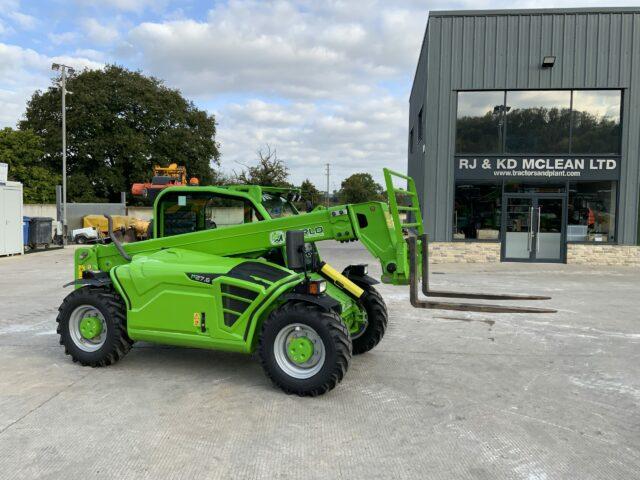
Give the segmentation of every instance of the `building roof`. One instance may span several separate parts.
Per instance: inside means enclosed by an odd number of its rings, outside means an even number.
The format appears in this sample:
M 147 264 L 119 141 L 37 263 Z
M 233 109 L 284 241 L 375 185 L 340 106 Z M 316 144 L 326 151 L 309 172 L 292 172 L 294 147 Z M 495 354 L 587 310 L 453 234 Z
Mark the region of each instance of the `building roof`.
M 559 8 L 537 9 L 514 9 L 484 10 L 458 10 L 430 11 L 428 16 L 433 17 L 456 16 L 497 16 L 520 15 L 537 15 L 560 14 L 619 13 L 640 13 L 640 7 L 586 7 L 584 8 Z

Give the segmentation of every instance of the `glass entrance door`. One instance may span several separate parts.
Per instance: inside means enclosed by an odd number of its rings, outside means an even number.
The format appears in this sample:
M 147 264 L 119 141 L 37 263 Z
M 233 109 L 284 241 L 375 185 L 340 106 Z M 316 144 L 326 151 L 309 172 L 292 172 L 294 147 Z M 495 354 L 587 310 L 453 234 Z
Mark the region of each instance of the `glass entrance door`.
M 503 216 L 503 230 L 502 257 L 503 261 L 556 262 L 564 262 L 564 252 L 565 248 L 564 233 L 565 217 L 564 196 L 539 195 L 506 195 L 504 204 L 505 212 Z
M 534 213 L 536 230 L 533 235 L 535 242 L 534 254 L 537 261 L 556 262 L 563 260 L 563 249 L 564 245 L 563 238 L 563 198 L 537 198 Z
M 503 241 L 503 260 L 522 261 L 527 261 L 532 260 L 532 245 L 533 223 L 534 210 L 532 197 L 507 197 L 505 203 L 506 213 L 504 216 L 507 224 L 502 228 L 505 233 Z

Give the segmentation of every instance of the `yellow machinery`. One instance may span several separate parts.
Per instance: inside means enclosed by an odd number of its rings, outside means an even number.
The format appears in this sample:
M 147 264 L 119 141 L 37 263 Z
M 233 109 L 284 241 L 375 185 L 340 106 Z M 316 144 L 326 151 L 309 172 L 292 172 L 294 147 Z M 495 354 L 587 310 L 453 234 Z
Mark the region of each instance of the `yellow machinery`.
M 112 215 L 114 232 L 120 232 L 125 240 L 132 241 L 146 239 L 148 232 L 150 222 L 145 220 L 141 220 L 133 217 L 120 215 Z M 88 215 L 83 218 L 83 228 L 93 228 L 97 231 L 100 238 L 104 238 L 108 237 L 108 223 L 107 218 L 103 215 Z

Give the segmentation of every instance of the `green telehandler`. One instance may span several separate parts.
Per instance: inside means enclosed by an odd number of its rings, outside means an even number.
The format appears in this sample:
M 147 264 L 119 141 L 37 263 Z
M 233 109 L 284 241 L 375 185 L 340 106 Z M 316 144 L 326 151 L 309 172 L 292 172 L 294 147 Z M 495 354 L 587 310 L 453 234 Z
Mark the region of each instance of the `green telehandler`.
M 520 295 L 435 292 L 428 287 L 428 247 L 412 178 L 384 169 L 388 202 L 370 202 L 318 208 L 300 215 L 282 191 L 254 186 L 233 187 L 173 186 L 162 191 L 155 200 L 153 237 L 149 240 L 123 245 L 114 236 L 109 218 L 111 244 L 76 249 L 73 290 L 63 301 L 57 319 L 60 342 L 74 361 L 93 368 L 110 365 L 121 359 L 137 340 L 163 344 L 257 354 L 267 376 L 286 393 L 314 396 L 328 392 L 342 380 L 353 356 L 373 349 L 385 335 L 388 313 L 383 299 L 373 286 L 379 282 L 368 275 L 366 264 L 351 265 L 340 273 L 321 259 L 314 243 L 327 240 L 360 241 L 381 264 L 383 283 L 410 286 L 410 301 L 414 307 L 490 312 L 541 313 L 551 309 L 445 302 L 419 298 L 420 277 L 423 293 L 428 296 L 491 299 L 545 299 L 549 297 Z M 407 182 L 407 189 L 394 187 L 394 179 Z M 406 211 L 409 221 L 400 219 Z

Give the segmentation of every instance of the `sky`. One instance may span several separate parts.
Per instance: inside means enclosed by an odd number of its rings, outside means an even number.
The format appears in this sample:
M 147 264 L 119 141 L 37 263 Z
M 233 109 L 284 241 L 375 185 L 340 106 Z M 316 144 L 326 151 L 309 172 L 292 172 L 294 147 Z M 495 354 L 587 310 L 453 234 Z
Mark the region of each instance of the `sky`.
M 331 189 L 339 189 L 341 180 L 355 172 L 369 172 L 380 182 L 383 167 L 406 171 L 408 99 L 429 10 L 556 7 L 556 1 L 420 0 L 229 0 L 225 1 L 185 0 L 56 0 L 42 1 L 0 0 L 0 127 L 15 126 L 24 113 L 26 102 L 36 89 L 46 89 L 52 81 L 51 62 L 65 63 L 78 69 L 99 68 L 111 62 L 162 79 L 168 87 L 177 88 L 199 107 L 217 116 L 222 170 L 229 173 L 255 161 L 256 151 L 268 143 L 289 168 L 292 182 L 299 183 L 307 177 L 321 189 L 326 188 L 325 163 L 331 163 Z M 634 1 L 568 1 L 561 7 L 631 5 Z

